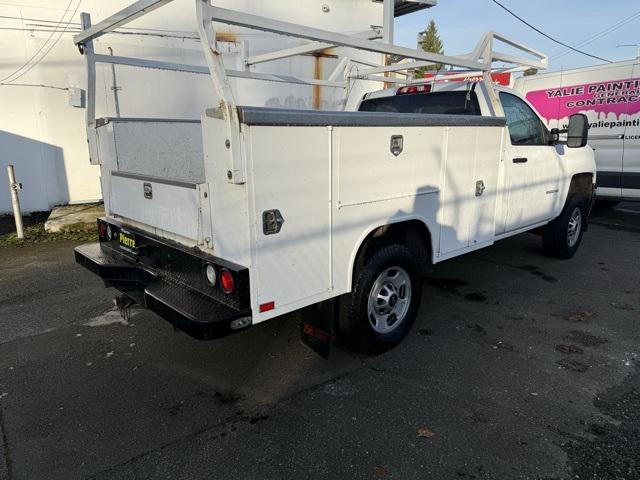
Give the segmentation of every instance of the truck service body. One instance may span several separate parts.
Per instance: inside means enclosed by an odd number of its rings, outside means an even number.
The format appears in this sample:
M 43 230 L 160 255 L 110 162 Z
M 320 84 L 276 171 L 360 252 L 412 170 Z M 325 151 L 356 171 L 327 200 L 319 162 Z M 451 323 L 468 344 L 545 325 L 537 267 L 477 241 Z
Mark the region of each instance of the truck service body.
M 528 66 L 545 66 L 546 56 L 491 32 L 480 43 L 472 55 L 444 57 L 370 41 L 348 40 L 346 36 L 221 9 L 200 0 L 196 3 L 205 55 L 218 99 L 198 120 L 115 118 L 87 119 L 91 160 L 101 165 L 106 217 L 98 221 L 100 242 L 77 247 L 76 260 L 138 303 L 154 311 L 196 338 L 213 338 L 303 308 L 303 331 L 314 343 L 327 343 L 334 316 L 341 336 L 377 352 L 397 344 L 408 331 L 419 307 L 421 267 L 488 246 L 497 240 L 531 229 L 542 229 L 546 251 L 563 259 L 574 255 L 586 227 L 595 176 L 593 152 L 586 144 L 586 122 L 579 116 L 571 119 L 565 142 L 547 128 L 523 98 L 508 89 L 491 85 L 490 62 L 507 59 Z M 214 39 L 212 20 L 385 53 L 401 53 L 420 62 L 441 61 L 471 69 L 479 68 L 485 81 L 478 84 L 460 83 L 430 90 L 407 79 L 402 86 L 365 95 L 356 111 L 310 111 L 236 105 Z M 85 32 L 74 39 L 91 61 L 91 40 L 118 23 L 162 2 L 145 0 L 92 28 L 85 21 Z M 493 42 L 499 40 L 533 55 L 535 59 L 521 60 L 492 51 Z M 391 72 L 394 67 L 373 65 L 369 73 Z M 348 91 L 350 68 L 343 70 Z M 322 313 L 327 304 L 332 315 Z
M 514 86 L 537 110 L 549 128 L 564 128 L 571 114 L 582 113 L 588 116 L 590 124 L 589 144 L 594 148 L 598 173 L 597 194 L 598 199 L 613 201 L 627 200 L 640 202 L 640 59 L 636 59 L 582 68 L 522 77 L 516 80 Z

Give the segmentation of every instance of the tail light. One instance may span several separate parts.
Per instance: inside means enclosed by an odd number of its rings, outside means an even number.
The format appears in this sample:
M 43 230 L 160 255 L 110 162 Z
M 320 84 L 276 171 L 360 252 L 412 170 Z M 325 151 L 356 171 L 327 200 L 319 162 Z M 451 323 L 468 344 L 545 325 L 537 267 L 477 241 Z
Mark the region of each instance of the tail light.
M 105 221 L 98 220 L 98 232 L 99 238 L 101 241 L 108 240 L 107 236 L 108 234 L 108 225 Z
M 233 275 L 230 271 L 226 269 L 222 269 L 219 275 L 220 285 L 222 289 L 225 293 L 229 294 L 233 291 L 234 287 L 234 279 Z
M 408 94 L 423 93 L 427 93 L 431 92 L 431 85 L 427 84 L 420 85 L 415 85 L 405 86 L 400 88 L 396 91 L 396 95 Z
M 107 242 L 112 240 L 117 229 L 109 223 L 102 220 L 97 220 L 98 230 L 98 234 L 100 242 Z

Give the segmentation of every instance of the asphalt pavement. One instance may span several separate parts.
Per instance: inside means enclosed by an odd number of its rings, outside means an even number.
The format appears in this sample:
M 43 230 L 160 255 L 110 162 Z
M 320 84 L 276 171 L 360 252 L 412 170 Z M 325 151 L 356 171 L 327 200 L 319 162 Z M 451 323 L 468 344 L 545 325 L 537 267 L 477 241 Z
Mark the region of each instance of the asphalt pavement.
M 417 322 L 403 344 L 386 354 L 369 357 L 335 345 L 330 360 L 323 360 L 300 344 L 296 313 L 213 342 L 200 342 L 174 330 L 168 323 L 148 311 L 136 310 L 126 323 L 112 307 L 113 294 L 96 277 L 73 263 L 73 243 L 46 243 L 34 248 L 0 248 L 0 479 L 201 479 L 415 479 L 639 479 L 640 467 L 640 205 L 627 203 L 610 210 L 596 210 L 580 251 L 573 260 L 559 261 L 542 256 L 539 236 L 523 234 L 477 252 L 435 266 L 424 284 L 423 300 Z

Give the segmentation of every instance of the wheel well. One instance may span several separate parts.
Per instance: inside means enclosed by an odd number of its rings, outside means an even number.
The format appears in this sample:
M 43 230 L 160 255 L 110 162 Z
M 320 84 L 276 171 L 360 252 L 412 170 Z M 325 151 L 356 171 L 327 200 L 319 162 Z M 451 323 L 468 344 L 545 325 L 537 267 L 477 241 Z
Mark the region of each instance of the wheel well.
M 593 196 L 593 173 L 581 173 L 573 176 L 570 185 L 568 195 L 569 196 L 576 194 L 583 196 L 589 199 Z
M 419 261 L 421 269 L 425 271 L 432 265 L 432 244 L 430 231 L 424 223 L 418 220 L 409 220 L 401 222 L 380 226 L 368 234 L 359 247 L 354 265 L 354 274 L 362 264 L 376 252 L 380 247 L 392 244 L 401 244 L 405 245 L 409 248 Z

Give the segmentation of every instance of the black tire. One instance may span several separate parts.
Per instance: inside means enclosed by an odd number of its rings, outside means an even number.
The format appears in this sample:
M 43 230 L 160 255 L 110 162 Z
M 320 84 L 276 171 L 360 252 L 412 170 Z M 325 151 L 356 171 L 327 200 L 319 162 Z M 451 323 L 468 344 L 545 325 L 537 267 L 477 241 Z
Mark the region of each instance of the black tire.
M 419 262 L 409 248 L 404 245 L 393 244 L 382 246 L 361 265 L 355 274 L 353 291 L 349 297 L 345 298 L 346 304 L 338 324 L 339 331 L 343 339 L 353 347 L 372 353 L 381 353 L 394 347 L 406 336 L 415 320 L 420 303 L 422 290 L 421 276 L 419 270 Z M 388 316 L 385 325 L 391 324 L 391 330 L 386 333 L 379 332 L 373 327 L 374 317 L 369 317 L 369 296 L 374 295 L 371 291 L 381 283 L 375 283 L 389 273 L 392 279 L 394 268 L 397 275 L 407 276 L 409 281 L 409 298 L 405 298 L 404 307 L 399 306 L 405 312 L 397 323 L 393 322 L 393 312 Z M 401 300 L 391 303 L 393 295 L 390 295 L 388 305 L 400 305 Z M 398 289 L 396 298 L 400 299 L 402 290 Z M 372 296 L 374 303 L 379 301 L 379 297 Z M 405 285 L 405 296 L 407 290 Z
M 587 226 L 588 207 L 587 202 L 584 198 L 578 195 L 572 195 L 568 199 L 560 215 L 546 226 L 544 227 L 543 238 L 543 248 L 546 254 L 552 257 L 563 259 L 569 259 L 575 254 L 581 243 L 584 232 Z M 580 211 L 579 231 L 576 236 L 571 236 L 569 230 L 572 217 L 575 221 L 576 210 Z

